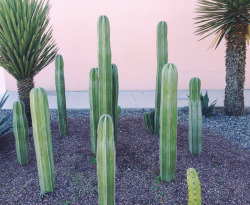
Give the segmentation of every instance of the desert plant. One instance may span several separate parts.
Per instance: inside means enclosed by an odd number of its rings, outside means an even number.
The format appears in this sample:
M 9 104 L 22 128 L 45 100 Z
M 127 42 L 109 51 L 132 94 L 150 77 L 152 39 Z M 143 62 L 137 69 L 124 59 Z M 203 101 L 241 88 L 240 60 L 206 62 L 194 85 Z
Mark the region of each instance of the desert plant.
M 64 65 L 63 58 L 61 55 L 57 55 L 56 57 L 55 64 L 55 79 L 57 98 L 58 112 L 59 124 L 60 134 L 61 136 L 65 136 L 68 134 L 67 119 L 66 101 L 65 92 L 64 70 Z
M 41 193 L 48 193 L 53 191 L 55 187 L 54 162 L 53 161 L 52 145 L 51 134 L 49 114 L 49 109 L 47 95 L 46 91 L 42 88 L 33 88 L 30 93 L 30 100 L 32 119 L 33 134 L 36 154 L 37 164 Z
M 208 92 L 206 90 L 206 94 L 203 96 L 201 92 L 200 96 L 202 111 L 202 116 L 210 117 L 212 114 L 212 112 L 216 104 L 216 100 L 214 101 L 209 105 L 208 106 L 209 102 Z
M 118 117 L 119 113 L 118 102 L 119 86 L 118 75 L 118 70 L 116 65 L 114 64 L 112 64 L 112 117 L 114 125 L 114 138 L 116 146 L 117 146 L 117 139 L 118 121 Z
M 30 125 L 31 125 L 30 105 L 29 94 L 34 85 L 34 76 L 38 74 L 41 70 L 53 61 L 57 53 L 57 49 L 53 39 L 52 38 L 52 29 L 49 25 L 49 17 L 50 5 L 48 0 L 45 4 L 44 0 L 1 0 L 0 3 L 0 65 L 17 80 L 17 83 L 19 99 L 24 102 L 27 117 Z
M 187 171 L 187 181 L 189 193 L 189 205 L 201 205 L 201 194 L 200 183 L 196 170 L 193 168 L 189 168 Z
M 0 119 L 0 138 L 10 133 L 11 131 L 12 133 L 12 125 L 11 123 L 13 118 L 7 113 L 3 113 L 1 111 Z M 2 108 L 7 100 L 8 98 L 8 96 L 6 96 L 7 92 L 2 96 L 2 97 L 0 101 L 0 112 L 2 109 Z
M 18 163 L 23 166 L 23 165 L 27 165 L 30 161 L 31 158 L 30 153 L 29 143 L 28 136 L 28 123 L 25 112 L 25 106 L 23 102 L 21 101 L 15 101 L 13 105 L 13 129 L 15 137 L 16 149 Z
M 144 123 L 148 132 L 152 134 L 154 133 L 154 122 L 155 110 L 150 111 L 152 112 L 148 112 L 144 114 Z
M 160 117 L 160 146 L 159 150 L 160 164 L 160 172 L 161 180 L 169 182 L 175 179 L 176 154 L 176 150 L 177 128 L 177 96 L 178 74 L 177 69 L 175 65 L 171 63 L 164 65 L 162 76 L 161 100 Z
M 157 71 L 156 88 L 155 101 L 155 105 L 154 120 L 153 122 L 150 118 L 151 115 L 146 114 L 144 117 L 144 122 L 147 123 L 146 125 L 147 129 L 149 127 L 153 127 L 154 129 L 154 133 L 158 135 L 159 135 L 160 125 L 160 109 L 161 97 L 161 93 L 162 73 L 164 65 L 168 63 L 168 53 L 167 28 L 167 23 L 163 21 L 162 21 L 158 23 L 157 28 Z M 150 121 L 152 122 L 151 126 L 147 125 Z M 148 130 L 149 132 L 152 130 Z
M 97 131 L 99 119 L 99 93 L 98 88 L 99 90 L 98 82 L 99 84 L 98 77 L 98 68 L 92 68 L 89 75 L 89 91 L 90 109 L 90 117 L 91 135 L 91 140 L 92 150 L 93 154 L 96 154 L 97 140 Z
M 107 115 L 103 115 L 100 119 L 98 127 L 97 151 L 97 168 L 98 182 L 99 200 L 99 204 L 102 205 L 111 205 L 115 204 L 115 166 L 116 162 L 115 161 L 116 156 L 115 147 L 113 127 L 113 124 L 111 116 Z
M 226 83 L 224 105 L 225 113 L 228 115 L 244 115 L 244 88 L 245 76 L 246 54 L 246 41 L 249 40 L 250 34 L 250 0 L 198 0 L 198 7 L 197 12 L 199 15 L 196 19 L 196 24 L 198 24 L 196 34 L 201 35 L 207 34 L 203 39 L 213 34 L 217 34 L 211 45 L 213 47 L 217 48 L 224 36 L 226 40 Z
M 189 87 L 189 150 L 192 154 L 196 155 L 200 155 L 202 151 L 202 112 L 201 107 L 200 92 L 201 82 L 199 78 L 193 78 L 190 80 Z

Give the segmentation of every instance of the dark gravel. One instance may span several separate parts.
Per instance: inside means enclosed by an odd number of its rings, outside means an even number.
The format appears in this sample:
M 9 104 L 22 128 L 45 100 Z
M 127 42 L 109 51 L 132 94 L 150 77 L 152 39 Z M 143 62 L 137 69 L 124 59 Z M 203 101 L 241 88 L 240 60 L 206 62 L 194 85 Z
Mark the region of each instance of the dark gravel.
M 226 139 L 222 134 L 216 133 L 212 127 L 204 126 L 203 133 L 204 138 L 203 143 L 203 152 L 201 156 L 197 157 L 191 155 L 188 151 L 188 128 L 186 120 L 184 120 L 185 110 L 180 111 L 178 127 L 178 131 L 176 180 L 170 183 L 160 183 L 159 178 L 158 145 L 159 141 L 157 136 L 153 135 L 147 133 L 143 121 L 143 113 L 147 110 L 123 110 L 120 116 L 119 121 L 116 175 L 116 204 L 166 204 L 171 205 L 178 204 L 182 205 L 188 203 L 188 190 L 186 182 L 186 171 L 190 166 L 196 169 L 200 178 L 203 204 L 229 204 L 245 205 L 250 204 L 249 195 L 249 181 L 250 177 L 249 168 L 250 163 L 248 150 L 230 140 Z M 65 137 L 60 137 L 58 127 L 56 111 L 51 111 L 51 124 L 56 180 L 56 188 L 54 192 L 40 199 L 40 193 L 32 134 L 32 130 L 30 130 L 30 142 L 32 158 L 30 165 L 22 167 L 17 164 L 14 139 L 13 133 L 0 140 L 0 204 L 98 204 L 98 195 L 96 169 L 95 161 L 91 152 L 89 118 L 89 110 L 68 110 L 69 135 Z

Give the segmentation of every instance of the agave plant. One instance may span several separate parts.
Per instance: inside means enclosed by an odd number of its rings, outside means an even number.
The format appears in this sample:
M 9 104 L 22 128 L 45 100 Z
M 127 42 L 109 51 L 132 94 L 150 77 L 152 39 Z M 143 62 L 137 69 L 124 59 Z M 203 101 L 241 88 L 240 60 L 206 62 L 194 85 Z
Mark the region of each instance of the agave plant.
M 41 70 L 53 61 L 57 53 L 57 48 L 52 36 L 52 29 L 49 25 L 49 17 L 50 5 L 49 1 L 39 0 L 1 0 L 0 3 L 0 65 L 17 80 L 19 99 L 24 102 L 27 117 L 30 125 L 31 124 L 30 105 L 29 94 L 34 85 L 34 76 L 38 74 Z
M 200 97 L 202 110 L 202 116 L 210 117 L 212 114 L 212 112 L 217 102 L 217 100 L 214 101 L 209 105 L 208 106 L 209 102 L 208 92 L 206 90 L 206 93 L 203 97 L 202 93 L 200 93 Z
M 6 135 L 12 131 L 12 119 L 13 119 L 9 114 L 1 113 L 0 114 L 0 138 Z M 4 104 L 8 98 L 8 96 L 6 96 L 6 92 L 1 99 L 0 102 L 0 112 Z
M 227 49 L 226 50 L 226 82 L 224 106 L 225 112 L 228 115 L 244 115 L 244 88 L 245 76 L 246 54 L 246 41 L 249 43 L 250 31 L 250 0 L 198 0 L 198 7 L 197 12 L 199 15 L 196 19 L 196 24 L 198 24 L 196 34 L 201 35 L 207 34 L 202 39 L 214 34 L 216 35 L 210 47 L 215 47 L 216 49 L 225 36 Z

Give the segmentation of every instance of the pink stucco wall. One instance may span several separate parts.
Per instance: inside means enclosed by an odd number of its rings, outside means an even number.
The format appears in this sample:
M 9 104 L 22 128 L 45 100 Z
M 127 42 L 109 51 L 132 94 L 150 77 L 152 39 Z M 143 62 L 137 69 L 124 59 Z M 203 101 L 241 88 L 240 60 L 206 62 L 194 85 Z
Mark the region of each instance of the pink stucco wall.
M 73 91 L 88 90 L 89 76 L 89 70 L 97 65 L 97 20 L 100 15 L 108 15 L 111 27 L 111 38 L 112 62 L 117 64 L 119 70 L 120 90 L 151 90 L 155 89 L 156 72 L 156 27 L 158 22 L 162 20 L 168 22 L 169 62 L 175 63 L 179 72 L 179 82 L 178 89 L 188 89 L 188 85 L 190 78 L 195 76 L 200 77 L 202 84 L 202 89 L 223 89 L 225 86 L 225 65 L 224 61 L 225 51 L 224 41 L 217 50 L 207 50 L 214 37 L 198 42 L 199 37 L 194 35 L 195 27 L 194 23 L 196 0 L 181 0 L 175 1 L 157 0 L 158 1 L 149 0 L 51 0 L 52 8 L 50 15 L 54 30 L 54 36 L 60 49 L 59 53 L 63 55 L 65 63 L 65 71 L 66 89 Z M 54 75 L 54 63 L 42 71 L 35 79 L 36 86 L 41 86 L 48 90 L 55 90 Z M 250 50 L 249 48 L 247 53 L 246 80 L 245 88 L 250 90 Z M 16 90 L 16 82 L 9 74 L 5 73 L 7 91 Z

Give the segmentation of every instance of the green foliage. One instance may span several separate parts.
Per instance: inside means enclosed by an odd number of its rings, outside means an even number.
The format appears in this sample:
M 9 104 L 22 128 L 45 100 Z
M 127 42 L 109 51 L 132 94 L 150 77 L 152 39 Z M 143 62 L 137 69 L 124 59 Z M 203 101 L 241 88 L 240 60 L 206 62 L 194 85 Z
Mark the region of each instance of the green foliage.
M 151 134 L 155 133 L 154 132 L 154 122 L 155 110 L 152 111 L 144 114 L 144 123 L 148 132 Z
M 7 92 L 3 95 L 3 96 L 0 101 L 0 138 L 10 133 L 11 131 L 12 133 L 12 120 L 13 118 L 8 114 L 3 113 L 1 112 L 2 108 L 7 100 L 8 98 L 8 96 L 6 96 Z
M 162 77 L 161 99 L 160 116 L 160 145 L 159 149 L 160 167 L 160 172 L 161 180 L 164 181 L 170 182 L 175 179 L 176 154 L 177 154 L 176 150 L 177 128 L 177 97 L 178 75 L 177 69 L 175 65 L 171 63 L 164 65 Z
M 63 58 L 61 55 L 57 55 L 56 57 L 55 64 L 55 80 L 57 96 L 58 113 L 59 123 L 60 134 L 61 136 L 65 136 L 68 134 L 67 119 L 66 100 L 65 93 L 65 89 L 64 70 L 64 65 Z
M 34 76 L 40 72 L 45 67 L 54 60 L 57 52 L 56 44 L 52 38 L 52 29 L 49 25 L 49 15 L 50 7 L 49 1 L 45 3 L 43 0 L 1 0 L 0 3 L 0 65 L 12 75 L 16 80 L 21 81 Z
M 216 100 L 209 105 L 208 106 L 209 102 L 208 92 L 206 90 L 206 94 L 203 96 L 201 92 L 200 96 L 202 111 L 202 116 L 210 117 L 212 114 L 212 112 L 215 106 L 217 101 Z
M 201 39 L 201 40 L 215 33 L 215 38 L 210 46 L 212 47 L 216 45 L 216 49 L 217 48 L 224 36 L 228 34 L 232 29 L 236 25 L 240 23 L 242 24 L 249 25 L 250 23 L 250 17 L 249 13 L 250 9 L 250 0 L 198 0 L 198 7 L 196 11 L 199 15 L 196 19 L 196 24 L 198 24 L 196 32 L 197 35 L 201 35 L 208 34 Z M 250 29 L 246 36 L 246 40 L 249 40 L 250 34 Z
M 201 194 L 200 183 L 196 170 L 192 168 L 189 168 L 187 171 L 187 181 L 189 193 L 189 205 L 201 205 Z

